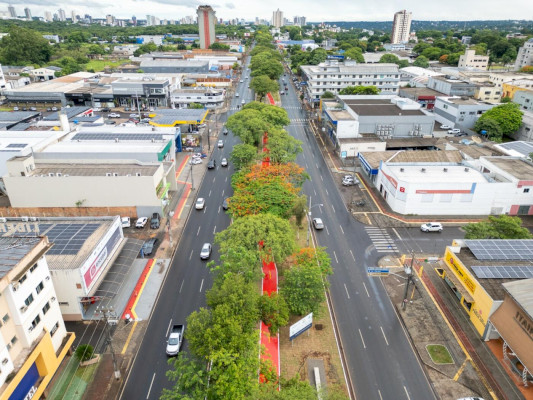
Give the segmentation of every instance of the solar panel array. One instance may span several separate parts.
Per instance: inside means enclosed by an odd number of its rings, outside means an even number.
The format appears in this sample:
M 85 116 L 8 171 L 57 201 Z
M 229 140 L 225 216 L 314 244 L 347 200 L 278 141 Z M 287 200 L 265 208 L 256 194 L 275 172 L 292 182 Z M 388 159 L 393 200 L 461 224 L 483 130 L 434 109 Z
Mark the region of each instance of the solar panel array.
M 524 155 L 528 155 L 529 153 L 533 152 L 533 145 L 527 142 L 519 141 L 514 141 L 516 142 L 512 142 L 501 144 L 499 146 L 506 149 L 514 150 Z
M 6 148 L 24 148 L 28 145 L 25 143 L 11 143 L 7 145 Z
M 73 255 L 77 254 L 85 242 L 98 228 L 101 224 L 86 224 L 80 223 L 78 224 L 39 224 L 39 231 L 41 235 L 46 235 L 50 242 L 54 243 L 54 246 L 49 250 L 47 254 L 52 255 Z
M 478 278 L 505 279 L 503 278 L 520 279 L 533 278 L 533 265 L 528 266 L 473 266 L 471 267 L 474 272 Z
M 153 140 L 163 140 L 163 134 L 159 133 L 140 133 L 136 134 L 130 133 L 102 133 L 88 132 L 86 133 L 78 133 L 74 135 L 72 139 L 73 141 L 80 140 L 102 140 L 115 141 L 115 139 L 119 139 L 119 141 L 126 141 Z
M 478 260 L 533 260 L 533 240 L 516 240 L 496 239 L 494 240 L 465 240 L 466 244 Z

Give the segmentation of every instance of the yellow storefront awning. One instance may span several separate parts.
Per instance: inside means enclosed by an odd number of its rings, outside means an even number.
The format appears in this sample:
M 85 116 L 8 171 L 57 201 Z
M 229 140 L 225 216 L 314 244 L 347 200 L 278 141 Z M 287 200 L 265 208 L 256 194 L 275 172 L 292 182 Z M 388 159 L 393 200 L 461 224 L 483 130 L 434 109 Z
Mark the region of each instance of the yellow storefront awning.
M 475 302 L 473 298 L 470 294 L 464 287 L 462 283 L 455 275 L 451 269 L 444 263 L 439 263 L 440 267 L 446 272 L 446 276 L 454 285 L 467 302 L 471 303 Z

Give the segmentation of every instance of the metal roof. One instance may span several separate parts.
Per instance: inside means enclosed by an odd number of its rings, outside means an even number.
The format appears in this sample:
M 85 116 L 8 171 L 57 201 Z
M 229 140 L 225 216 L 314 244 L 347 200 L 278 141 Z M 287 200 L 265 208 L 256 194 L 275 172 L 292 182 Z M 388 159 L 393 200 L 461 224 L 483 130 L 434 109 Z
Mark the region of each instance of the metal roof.
M 41 239 L 40 237 L 0 237 L 0 278 L 2 278 L 9 273 L 9 271 L 19 263 L 22 258 L 26 256 Z
M 501 143 L 496 146 L 505 150 L 510 150 L 515 151 L 521 154 L 526 158 L 529 154 L 533 153 L 533 143 L 531 143 L 523 141 L 513 141 L 515 142 Z
M 506 292 L 526 311 L 530 318 L 533 318 L 533 278 L 528 279 L 509 282 L 503 283 L 503 286 Z
M 70 140 L 77 141 L 91 140 L 100 141 L 116 141 L 117 138 L 120 141 L 128 141 L 151 140 L 163 140 L 165 135 L 156 132 L 150 133 L 119 133 L 105 132 L 107 133 L 99 132 L 81 132 L 75 134 Z

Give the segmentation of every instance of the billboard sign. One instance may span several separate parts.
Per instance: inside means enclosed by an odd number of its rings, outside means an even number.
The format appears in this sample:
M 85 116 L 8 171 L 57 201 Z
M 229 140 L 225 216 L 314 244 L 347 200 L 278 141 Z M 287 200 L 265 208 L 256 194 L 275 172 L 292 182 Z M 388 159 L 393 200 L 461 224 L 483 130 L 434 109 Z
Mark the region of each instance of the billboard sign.
M 311 328 L 312 324 L 313 313 L 311 313 L 306 316 L 291 326 L 290 327 L 290 340 L 292 340 L 307 330 Z

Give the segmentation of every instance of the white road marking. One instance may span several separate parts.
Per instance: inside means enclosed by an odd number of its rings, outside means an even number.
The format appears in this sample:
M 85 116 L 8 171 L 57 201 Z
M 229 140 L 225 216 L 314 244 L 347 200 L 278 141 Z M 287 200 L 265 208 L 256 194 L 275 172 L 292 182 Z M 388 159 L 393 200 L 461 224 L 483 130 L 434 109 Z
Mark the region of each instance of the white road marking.
M 383 400 L 380 390 L 378 388 L 378 392 L 380 400 Z
M 350 252 L 354 261 L 356 261 L 353 253 L 351 249 Z
M 407 389 L 404 385 L 404 388 L 407 398 L 410 399 L 410 397 L 408 393 Z
M 309 164 L 305 163 L 306 167 L 306 169 L 309 169 L 308 165 Z
M 329 196 L 329 193 L 327 189 L 325 189 L 326 194 Z
M 193 250 L 191 250 L 191 254 L 190 255 L 189 260 L 191 260 L 193 254 Z
M 326 225 L 325 229 L 326 227 L 326 233 L 329 235 L 328 227 Z
M 331 206 L 334 212 L 336 212 L 334 207 L 332 204 Z
M 321 180 L 324 181 L 323 177 L 324 176 L 320 175 Z
M 362 334 L 361 330 L 359 328 L 359 331 L 362 343 L 363 343 L 363 346 L 366 350 L 366 347 Z
M 168 337 L 171 325 L 172 325 L 172 319 L 170 319 L 168 327 L 166 333 L 165 337 Z
M 154 373 L 152 378 L 151 383 L 149 387 L 149 388 L 146 398 L 147 399 L 149 398 L 151 390 L 155 377 L 156 373 Z
M 197 235 L 198 237 L 201 227 L 200 225 L 197 232 Z
M 305 155 L 306 154 L 302 153 L 302 156 L 305 160 Z
M 216 230 L 216 225 L 215 225 L 213 230 L 213 234 L 215 234 Z
M 218 208 L 218 213 L 220 213 L 221 208 L 220 204 Z
M 346 284 L 344 284 L 345 289 L 348 299 L 350 299 L 350 298 Z
M 199 291 L 202 292 L 203 285 L 204 281 L 204 279 L 202 279 L 200 289 Z
M 225 182 L 227 182 L 228 177 L 226 175 L 225 179 Z
M 395 233 L 399 240 L 402 240 L 401 236 L 399 234 L 395 228 L 392 228 L 392 231 Z
M 315 197 L 316 195 L 316 191 L 317 190 L 313 189 L 313 192 L 315 192 Z
M 211 190 L 210 189 L 208 196 L 209 198 L 211 194 Z
M 342 226 L 342 225 L 339 225 L 340 228 L 344 236 L 344 232 Z
M 317 169 L 319 169 L 318 165 L 319 164 L 315 163 Z
M 337 252 L 333 251 L 334 256 L 337 263 L 338 263 L 338 259 L 336 255 L 336 253 Z
M 380 325 L 381 330 L 387 345 L 388 346 L 389 344 L 383 329 Z
M 367 297 L 370 297 L 368 290 L 365 283 L 363 281 L 363 285 L 367 294 Z
M 183 280 L 181 285 L 180 286 L 179 293 L 181 293 L 184 282 L 184 280 Z M 192 250 L 191 252 L 191 257 L 192 255 Z
M 213 181 L 214 184 L 216 178 L 214 176 Z
M 224 194 L 225 190 L 223 190 L 222 193 L 222 197 L 224 197 Z

